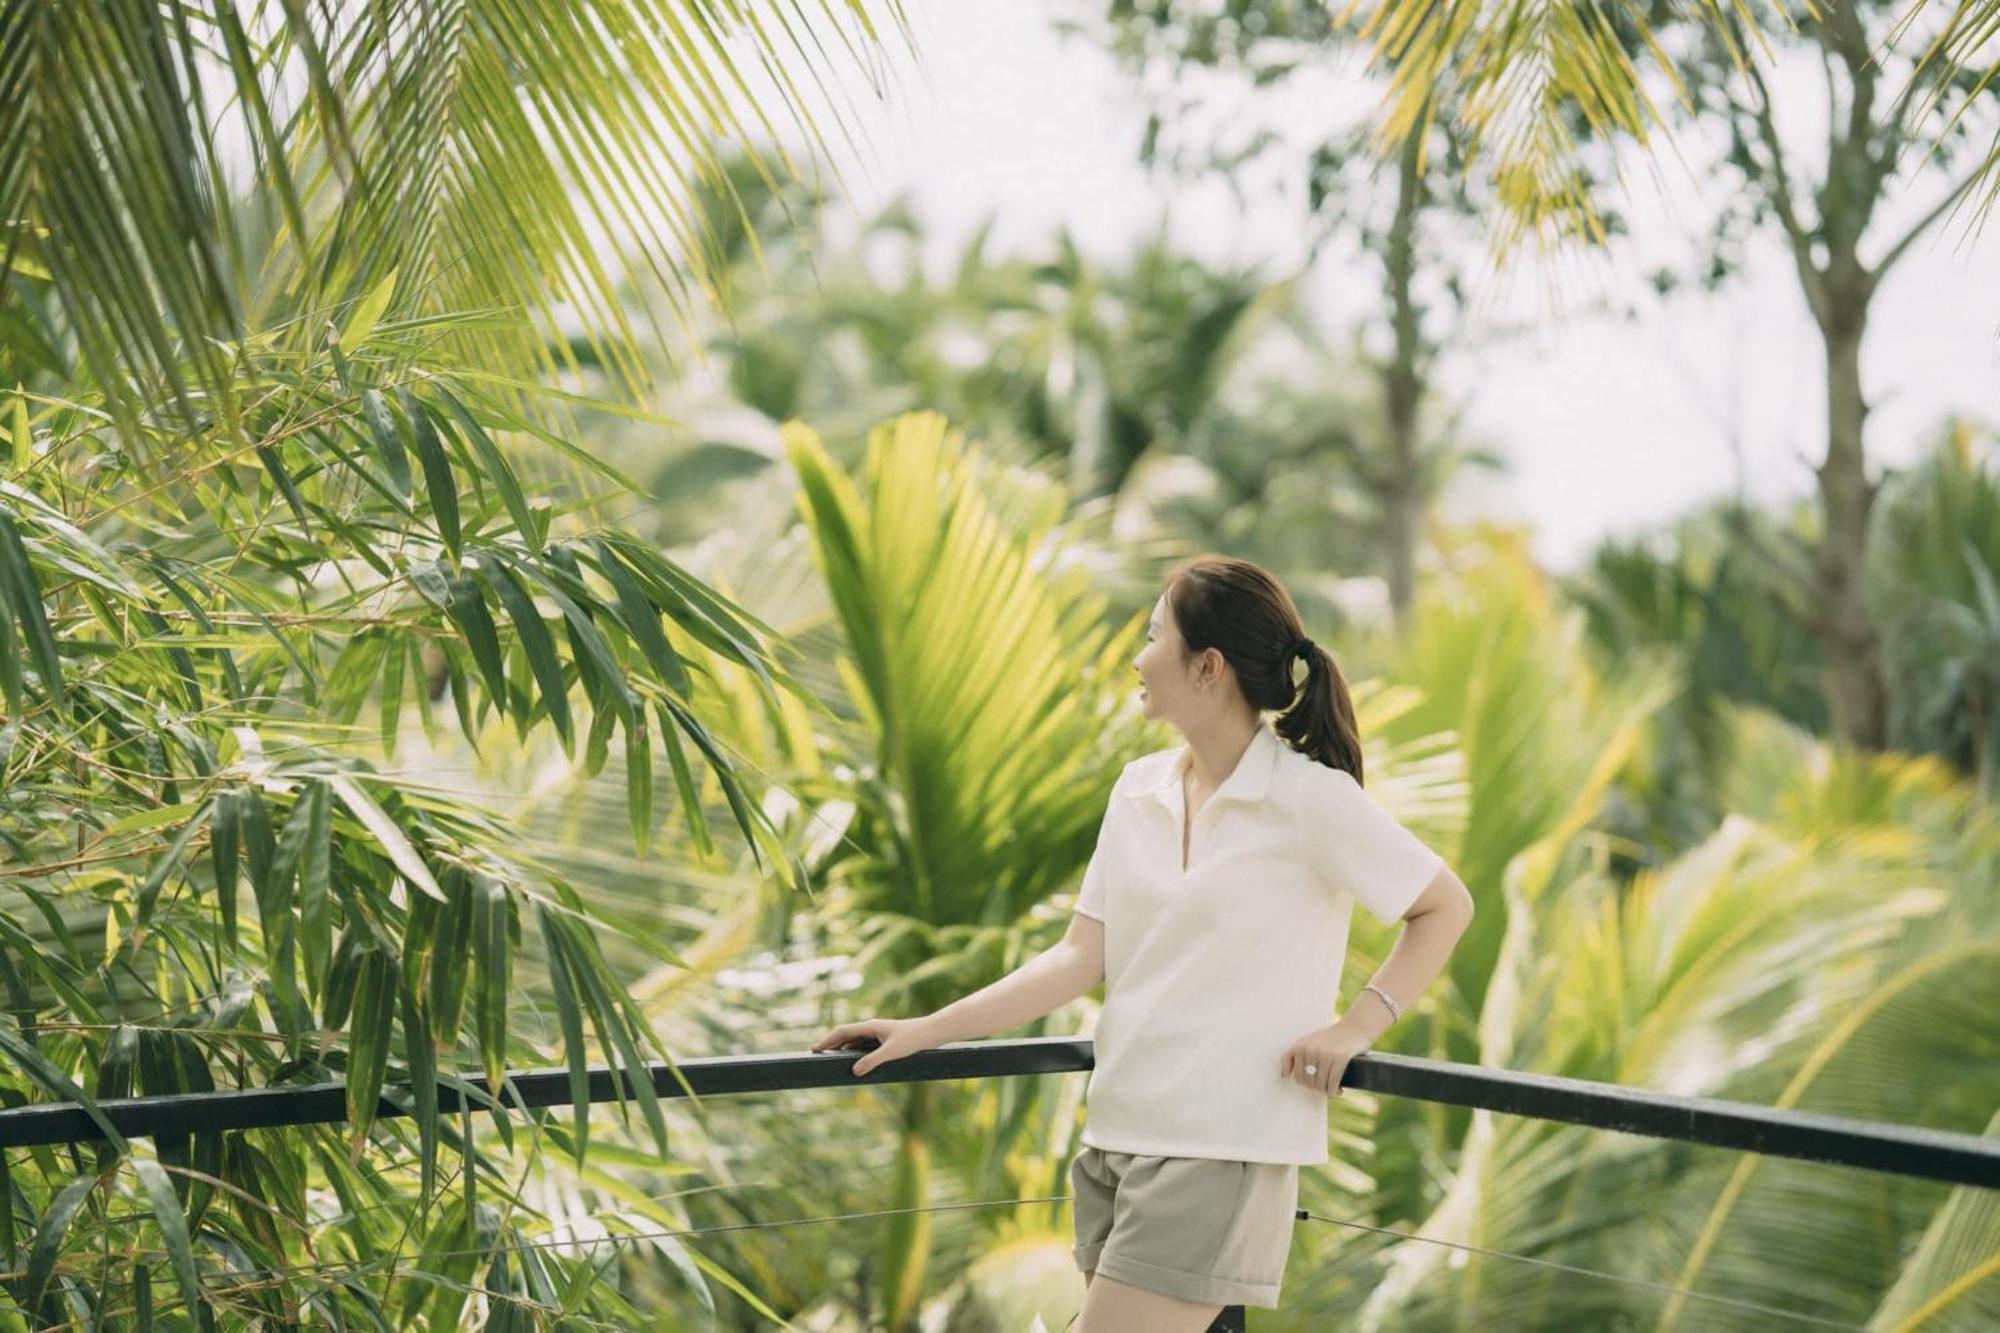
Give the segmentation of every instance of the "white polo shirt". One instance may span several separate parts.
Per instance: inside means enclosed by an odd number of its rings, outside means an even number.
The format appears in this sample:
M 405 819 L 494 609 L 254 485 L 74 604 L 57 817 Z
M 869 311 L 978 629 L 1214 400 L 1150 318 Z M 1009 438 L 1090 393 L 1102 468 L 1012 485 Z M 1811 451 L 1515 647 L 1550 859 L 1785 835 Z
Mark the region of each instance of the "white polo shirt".
M 1104 923 L 1106 999 L 1096 1027 L 1082 1143 L 1108 1151 L 1303 1164 L 1328 1161 L 1328 1098 L 1280 1073 L 1283 1054 L 1295 1040 L 1333 1021 L 1354 900 L 1386 924 L 1395 922 L 1444 864 L 1442 857 L 1407 830 L 1349 775 L 1295 751 L 1263 722 L 1230 775 L 1195 813 L 1188 868 L 1182 869 L 1182 770 L 1190 755 L 1186 744 L 1133 759 L 1114 785 L 1074 909 Z

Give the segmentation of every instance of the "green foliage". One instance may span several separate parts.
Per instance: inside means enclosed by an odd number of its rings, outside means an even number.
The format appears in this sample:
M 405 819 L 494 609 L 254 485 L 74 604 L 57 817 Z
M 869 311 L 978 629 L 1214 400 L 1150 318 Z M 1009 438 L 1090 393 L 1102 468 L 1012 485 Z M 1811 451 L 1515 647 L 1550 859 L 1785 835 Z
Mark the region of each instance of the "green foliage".
M 1895 478 L 1884 493 L 1871 580 L 1874 604 L 1882 609 L 1891 694 L 1891 722 L 1896 741 L 1903 749 L 1938 752 L 1967 773 L 1990 799 L 2000 788 L 2000 470 L 1995 470 L 1993 433 L 1955 420 L 1947 424 L 1938 448 L 1918 466 Z
M 824 85 L 831 68 L 883 40 L 871 8 L 835 0 L 766 15 L 763 6 L 689 12 L 674 3 L 475 5 L 419 0 L 392 8 L 174 0 L 159 4 L 10 4 L 0 11 L 0 307 L 7 384 L 28 369 L 93 376 L 109 411 L 129 436 L 170 409 L 190 425 L 209 416 L 241 429 L 249 412 L 234 396 L 233 347 L 250 337 L 298 354 L 319 338 L 321 312 L 334 311 L 345 343 L 363 345 L 383 320 L 448 317 L 433 329 L 441 359 L 495 373 L 579 369 L 557 306 L 574 309 L 585 354 L 632 396 L 643 382 L 625 278 L 641 270 L 658 276 L 670 314 L 686 320 L 703 301 L 740 205 L 732 194 L 700 196 L 728 145 L 773 136 L 781 107 L 815 150 L 822 146 L 817 115 L 842 115 L 838 99 L 808 102 L 794 78 Z M 408 488 L 405 445 L 381 432 L 385 482 Z M 777 92 L 761 104 L 742 77 L 747 66 L 783 72 Z M 556 401 L 513 389 L 512 405 L 555 415 Z M 625 244 L 626 262 L 608 266 L 598 253 L 607 235 Z M 458 322 L 447 318 L 491 309 L 522 315 Z M 902 32 L 900 5 L 890 0 L 880 12 Z M 797 174 L 781 156 L 765 176 Z M 23 283 L 37 290 L 17 307 L 12 297 Z
M 905 410 L 937 411 L 951 421 L 976 422 L 988 448 L 1003 457 L 1065 464 L 1085 498 L 1117 492 L 1145 459 L 1161 460 L 1220 443 L 1218 406 L 1239 365 L 1293 309 L 1294 286 L 1248 265 L 1217 269 L 1174 246 L 1163 228 L 1126 261 L 1103 263 L 1082 252 L 1066 233 L 1019 254 L 990 253 L 983 228 L 955 256 L 944 280 L 929 276 L 919 259 L 925 240 L 920 222 L 899 202 L 868 219 L 855 243 L 837 245 L 823 232 L 799 242 L 777 234 L 731 277 L 737 306 L 705 342 L 721 367 L 728 401 L 712 405 L 690 390 L 669 399 L 669 410 L 694 422 L 691 444 L 653 484 L 669 503 L 658 522 L 679 539 L 707 518 L 699 500 L 718 482 L 776 460 L 775 427 L 790 419 L 810 420 L 842 457 L 855 454 L 876 424 Z M 764 224 L 775 230 L 787 222 L 774 210 Z M 671 507 L 677 493 L 691 497 L 681 513 Z
M 344 1080 L 348 1125 L 279 1132 L 207 1132 L 138 1149 L 113 1136 L 86 1182 L 139 1191 L 184 1301 L 226 1302 L 203 1249 L 229 1253 L 260 1279 L 298 1266 L 327 1219 L 305 1203 L 301 1182 L 327 1180 L 352 1207 L 437 1216 L 440 1154 L 454 1154 L 468 1195 L 483 1172 L 510 1209 L 497 1168 L 437 1114 L 437 1085 L 476 1067 L 492 1089 L 532 1045 L 514 1021 L 526 921 L 554 963 L 556 1025 L 573 1069 L 586 1059 L 585 1023 L 641 1105 L 656 1152 L 670 1150 L 646 1060 L 671 1059 L 608 966 L 599 935 L 610 929 L 567 884 L 524 861 L 511 831 L 451 791 L 369 763 L 367 750 L 398 754 L 410 704 L 433 737 L 446 701 L 458 735 L 473 745 L 498 721 L 527 736 L 548 728 L 577 762 L 594 767 L 610 734 L 623 732 L 636 838 L 651 824 L 650 747 L 661 734 L 696 747 L 759 861 L 773 827 L 701 720 L 691 692 L 700 674 L 731 663 L 772 693 L 800 689 L 766 654 L 770 628 L 704 587 L 672 560 L 615 530 L 566 530 L 553 503 L 523 483 L 514 435 L 537 433 L 469 382 L 419 360 L 386 323 L 363 348 L 329 340 L 321 354 L 247 353 L 236 362 L 255 444 L 245 447 L 222 422 L 198 433 L 151 426 L 127 455 L 96 401 L 35 396 L 26 463 L 0 481 L 0 604 L 13 631 L 0 646 L 9 691 L 0 733 L 0 956 L 18 1026 L 0 1031 L 11 1066 L 0 1087 L 15 1104 L 34 1091 L 73 1100 Z M 54 1207 L 32 1238 L 39 1265 L 16 1299 L 56 1288 L 109 1313 L 140 1296 L 85 1276 L 99 1248 L 145 1246 L 140 1227 L 95 1215 L 87 1247 L 64 1244 L 64 1225 L 90 1195 L 43 1150 L 11 1172 L 24 1197 Z M 276 1285 L 361 1310 L 369 1283 L 321 1288 L 309 1264 Z M 471 1237 L 481 1271 L 514 1232 L 482 1221 Z M 358 1262 L 400 1245 L 384 1231 L 346 1229 Z M 509 1283 L 577 1264 L 515 1257 Z M 486 1098 L 505 1144 L 512 1114 Z M 385 1098 L 415 1121 L 378 1121 Z M 170 471 L 116 460 L 173 458 Z
M 1133 707 L 1125 660 L 1144 621 L 1138 616 L 1111 632 L 1102 626 L 1103 600 L 1080 566 L 1053 577 L 1033 557 L 1062 516 L 1060 490 L 1023 494 L 1013 506 L 980 488 L 995 480 L 936 413 L 898 417 L 871 434 L 859 485 L 837 466 L 811 430 L 797 424 L 786 431 L 788 454 L 800 480 L 800 504 L 844 640 L 839 672 L 870 748 L 873 779 L 856 792 L 861 808 L 853 842 L 868 854 L 840 868 L 866 905 L 918 931 L 882 958 L 895 1003 L 919 1003 L 963 983 L 965 964 L 1001 945 L 1029 909 L 1064 882 L 1076 854 L 1086 856 L 1102 809 L 1091 790 L 1107 791 L 1119 765 L 1104 714 Z

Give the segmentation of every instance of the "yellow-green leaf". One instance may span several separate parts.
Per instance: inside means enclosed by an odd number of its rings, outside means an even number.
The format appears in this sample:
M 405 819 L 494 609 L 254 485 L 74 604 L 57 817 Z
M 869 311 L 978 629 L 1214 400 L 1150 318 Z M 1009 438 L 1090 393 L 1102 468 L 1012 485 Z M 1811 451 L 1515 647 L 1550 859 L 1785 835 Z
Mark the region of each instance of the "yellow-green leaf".
M 347 774 L 333 774 L 327 780 L 344 803 L 375 839 L 399 871 L 417 889 L 443 902 L 444 896 L 419 853 L 396 825 L 373 799 Z

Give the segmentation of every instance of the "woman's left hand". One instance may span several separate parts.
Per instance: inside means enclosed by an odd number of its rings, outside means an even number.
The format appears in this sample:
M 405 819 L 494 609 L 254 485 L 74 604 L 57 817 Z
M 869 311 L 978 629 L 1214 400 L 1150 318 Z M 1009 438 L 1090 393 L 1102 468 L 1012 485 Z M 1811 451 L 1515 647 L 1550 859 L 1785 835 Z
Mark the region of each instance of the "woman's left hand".
M 1281 1076 L 1289 1077 L 1303 1087 L 1336 1097 L 1342 1095 L 1340 1084 L 1349 1059 L 1369 1049 L 1372 1043 L 1352 1028 L 1336 1022 L 1296 1040 L 1284 1054 L 1281 1065 Z M 1306 1073 L 1306 1065 L 1314 1065 L 1316 1072 Z

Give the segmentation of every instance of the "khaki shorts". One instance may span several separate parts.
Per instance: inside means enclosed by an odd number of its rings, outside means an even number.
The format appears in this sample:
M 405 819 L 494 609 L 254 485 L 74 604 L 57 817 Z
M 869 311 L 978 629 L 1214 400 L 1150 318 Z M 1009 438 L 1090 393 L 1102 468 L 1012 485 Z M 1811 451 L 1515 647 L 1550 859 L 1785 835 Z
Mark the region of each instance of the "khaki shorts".
M 1147 1155 L 1104 1150 L 1085 1145 L 1069 1165 L 1076 1239 L 1073 1250 L 1079 1269 L 1184 1300 L 1276 1308 L 1294 1226 L 1298 1186 L 1297 1164 Z

